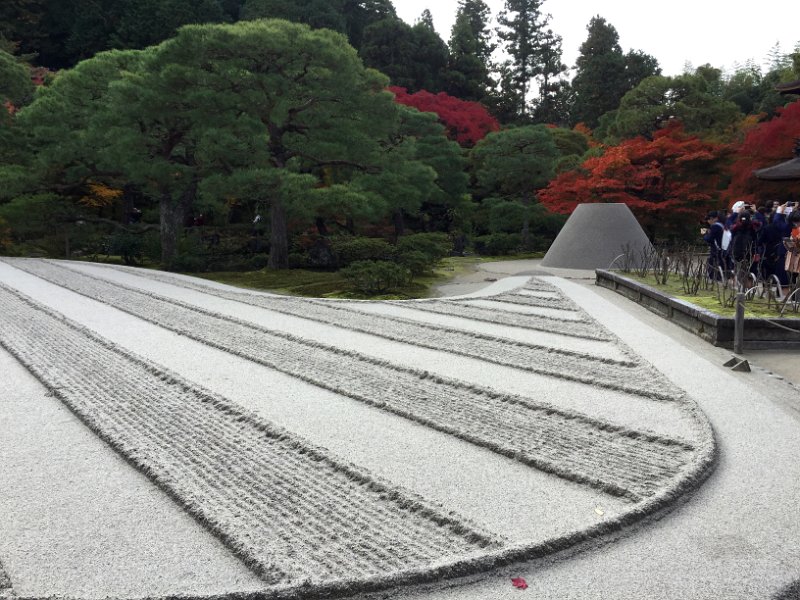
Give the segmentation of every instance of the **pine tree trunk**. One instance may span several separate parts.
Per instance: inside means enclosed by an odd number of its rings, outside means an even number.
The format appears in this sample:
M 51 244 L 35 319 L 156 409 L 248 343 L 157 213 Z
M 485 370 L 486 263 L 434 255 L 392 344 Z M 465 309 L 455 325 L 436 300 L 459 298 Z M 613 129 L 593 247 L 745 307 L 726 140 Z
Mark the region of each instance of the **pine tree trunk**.
M 393 221 L 395 229 L 395 241 L 404 235 L 405 231 L 405 226 L 404 221 L 403 214 L 401 209 L 398 209 L 393 212 Z
M 528 209 L 531 203 L 529 195 L 527 193 L 522 195 L 522 203 L 525 208 L 523 224 L 521 234 L 521 242 L 523 250 L 529 250 L 531 245 L 530 226 L 530 212 Z
M 160 207 L 160 225 L 161 259 L 162 264 L 166 269 L 171 266 L 177 254 L 177 248 L 179 235 L 182 228 L 185 215 L 183 203 L 173 201 L 170 197 L 166 196 L 161 200 Z
M 270 250 L 268 266 L 271 269 L 288 269 L 288 243 L 287 220 L 286 211 L 281 201 L 277 198 L 273 198 L 271 202 L 270 217 Z

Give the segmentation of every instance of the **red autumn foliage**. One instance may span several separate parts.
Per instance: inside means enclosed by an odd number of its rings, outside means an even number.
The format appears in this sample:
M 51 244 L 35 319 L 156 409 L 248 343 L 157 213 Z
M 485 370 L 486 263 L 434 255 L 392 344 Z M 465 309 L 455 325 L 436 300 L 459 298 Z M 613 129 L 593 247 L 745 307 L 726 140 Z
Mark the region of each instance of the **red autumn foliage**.
M 423 90 L 410 95 L 404 87 L 388 87 L 389 91 L 395 94 L 395 101 L 401 104 L 413 107 L 422 112 L 431 112 L 437 114 L 441 123 L 445 126 L 449 137 L 465 147 L 472 147 L 489 133 L 500 129 L 499 122 L 490 115 L 485 107 L 478 102 L 460 100 L 443 92 L 436 94 Z
M 590 158 L 577 170 L 564 172 L 539 193 L 539 201 L 552 212 L 570 214 L 579 203 L 625 203 L 634 213 L 641 224 L 651 233 L 665 225 L 673 227 L 693 222 L 705 211 L 717 208 L 718 187 L 722 173 L 723 159 L 731 153 L 727 146 L 702 141 L 697 137 L 687 135 L 678 122 L 653 134 L 653 140 L 638 137 L 607 148 L 602 156 Z
M 759 199 L 785 198 L 793 192 L 797 194 L 797 182 L 788 181 L 774 182 L 760 180 L 753 176 L 752 172 L 757 169 L 772 166 L 791 159 L 796 139 L 800 138 L 800 99 L 784 108 L 778 110 L 775 117 L 750 129 L 744 140 L 735 153 L 734 162 L 731 168 L 732 180 L 724 196 L 729 203 L 740 200 L 757 203 Z

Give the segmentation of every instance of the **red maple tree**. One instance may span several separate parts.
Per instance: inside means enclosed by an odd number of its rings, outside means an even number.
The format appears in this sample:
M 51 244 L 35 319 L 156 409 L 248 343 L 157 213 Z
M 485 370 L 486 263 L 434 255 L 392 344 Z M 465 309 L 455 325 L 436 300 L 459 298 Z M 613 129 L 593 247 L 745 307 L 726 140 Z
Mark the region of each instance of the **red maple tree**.
M 552 212 L 570 214 L 579 203 L 624 203 L 632 210 L 643 227 L 654 237 L 656 230 L 674 230 L 692 223 L 705 211 L 717 208 L 720 180 L 723 173 L 724 159 L 732 152 L 728 146 L 711 143 L 685 133 L 681 124 L 676 122 L 655 133 L 651 141 L 641 137 L 625 140 L 617 146 L 607 147 L 602 156 L 591 158 L 584 162 L 579 169 L 562 173 L 539 193 L 539 201 Z
M 437 114 L 441 123 L 445 126 L 449 137 L 465 147 L 472 147 L 489 133 L 500 129 L 499 122 L 489 114 L 486 108 L 478 102 L 462 100 L 442 92 L 436 94 L 423 90 L 410 95 L 404 87 L 388 87 L 389 91 L 395 94 L 395 101 L 401 104 L 413 107 L 422 112 L 431 112 Z
M 765 181 L 757 179 L 753 174 L 754 170 L 779 164 L 792 158 L 795 142 L 800 136 L 800 99 L 784 108 L 777 110 L 775 117 L 768 121 L 761 123 L 749 130 L 742 143 L 736 150 L 731 168 L 731 182 L 724 196 L 729 203 L 739 200 L 757 203 L 759 199 L 784 199 L 791 196 L 792 192 L 797 193 L 797 182 L 787 181 Z

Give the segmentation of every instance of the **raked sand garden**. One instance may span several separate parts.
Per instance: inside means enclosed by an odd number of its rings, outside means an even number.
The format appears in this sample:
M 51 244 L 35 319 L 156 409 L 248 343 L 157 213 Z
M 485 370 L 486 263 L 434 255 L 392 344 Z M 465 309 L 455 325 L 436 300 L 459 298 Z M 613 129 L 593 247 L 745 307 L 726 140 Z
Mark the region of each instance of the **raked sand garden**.
M 503 598 L 525 593 L 538 598 L 743 598 L 775 596 L 800 577 L 797 414 L 743 390 L 744 386 L 580 285 L 555 277 L 508 277 L 470 296 L 399 302 L 336 301 L 293 298 L 240 289 L 180 275 L 84 263 L 4 258 L 0 265 L 0 598 L 317 598 L 343 596 L 430 598 Z M 708 387 L 721 381 L 731 391 L 729 402 L 707 397 Z M 719 536 L 729 536 L 720 555 L 704 551 Z M 511 585 L 521 575 L 529 589 Z

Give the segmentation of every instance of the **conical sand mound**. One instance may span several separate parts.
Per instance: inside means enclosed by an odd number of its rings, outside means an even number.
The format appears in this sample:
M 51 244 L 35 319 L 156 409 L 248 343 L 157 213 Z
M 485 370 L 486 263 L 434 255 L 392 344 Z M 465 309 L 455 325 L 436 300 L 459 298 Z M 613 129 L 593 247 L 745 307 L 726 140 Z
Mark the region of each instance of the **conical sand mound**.
M 614 263 L 615 259 L 625 252 L 625 247 L 630 247 L 634 265 L 641 261 L 642 253 L 651 247 L 650 241 L 631 211 L 625 204 L 580 204 L 571 215 L 541 263 L 542 267 L 577 269 L 586 269 L 607 268 L 613 263 L 617 268 L 624 262 L 621 258 Z

